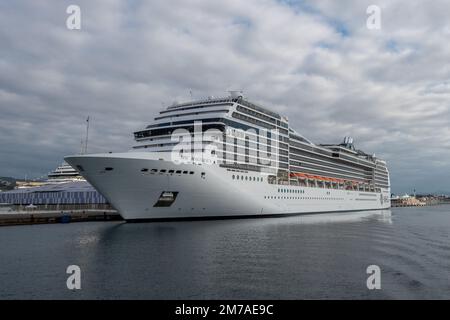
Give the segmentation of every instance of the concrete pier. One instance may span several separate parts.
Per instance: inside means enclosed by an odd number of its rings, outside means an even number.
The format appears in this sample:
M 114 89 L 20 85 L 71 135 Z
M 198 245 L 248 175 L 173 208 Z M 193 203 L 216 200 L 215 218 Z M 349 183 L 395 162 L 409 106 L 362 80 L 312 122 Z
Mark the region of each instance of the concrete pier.
M 0 226 L 23 225 L 37 224 L 58 223 L 85 222 L 83 221 L 111 221 L 122 220 L 121 216 L 114 210 L 69 210 L 67 211 L 33 211 L 0 213 Z

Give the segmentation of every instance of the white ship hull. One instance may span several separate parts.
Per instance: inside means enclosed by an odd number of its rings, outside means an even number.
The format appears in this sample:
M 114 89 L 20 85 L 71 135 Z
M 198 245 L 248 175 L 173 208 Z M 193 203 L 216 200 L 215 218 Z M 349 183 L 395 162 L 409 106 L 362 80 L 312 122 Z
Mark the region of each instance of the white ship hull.
M 382 189 L 380 193 L 348 190 L 269 184 L 266 176 L 256 172 L 235 171 L 214 165 L 202 164 L 174 164 L 166 154 L 141 152 L 133 153 L 127 153 L 67 156 L 66 161 L 74 167 L 79 169 L 81 174 L 116 208 L 126 221 L 172 219 L 201 219 L 225 217 L 248 217 L 332 212 L 343 211 L 378 210 L 390 208 L 390 189 Z M 169 170 L 187 171 L 187 173 L 169 173 Z M 172 196 L 172 200 L 167 200 L 164 196 Z M 253 177 L 262 179 L 262 181 L 254 181 Z M 244 176 L 244 179 L 236 179 L 236 176 Z M 158 173 L 152 173 L 151 169 L 156 169 Z M 165 173 L 159 172 L 166 169 Z

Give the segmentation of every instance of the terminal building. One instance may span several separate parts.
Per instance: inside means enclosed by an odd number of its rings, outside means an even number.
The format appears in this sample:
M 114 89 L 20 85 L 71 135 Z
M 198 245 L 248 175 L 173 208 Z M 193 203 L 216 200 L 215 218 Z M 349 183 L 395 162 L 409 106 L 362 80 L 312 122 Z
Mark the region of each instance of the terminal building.
M 113 209 L 104 197 L 93 187 L 79 175 L 80 174 L 65 162 L 50 173 L 47 180 L 39 182 L 21 184 L 16 186 L 17 189 L 0 192 L 0 204 L 8 205 L 12 207 L 16 210 L 31 208 L 39 210 L 86 210 L 90 209 L 101 210 Z
M 89 209 L 100 209 L 102 210 L 111 209 L 111 207 L 105 198 L 86 181 L 75 181 L 63 183 L 53 184 L 48 184 L 37 187 L 17 189 L 8 191 L 0 192 L 0 203 L 9 204 L 18 209 L 32 205 L 41 210 L 66 210 Z

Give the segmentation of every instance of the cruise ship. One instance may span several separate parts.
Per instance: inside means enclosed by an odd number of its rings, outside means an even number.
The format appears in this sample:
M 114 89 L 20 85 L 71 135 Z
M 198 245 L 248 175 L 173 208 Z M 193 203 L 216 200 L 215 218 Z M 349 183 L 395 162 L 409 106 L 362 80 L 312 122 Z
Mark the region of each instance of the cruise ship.
M 102 194 L 116 208 L 126 221 L 150 221 L 154 220 L 262 217 L 347 211 L 378 210 L 390 208 L 390 183 L 388 169 L 385 161 L 355 148 L 352 138 L 347 137 L 339 144 L 315 144 L 291 127 L 288 118 L 250 101 L 237 92 L 231 92 L 230 96 L 223 98 L 210 98 L 184 103 L 175 103 L 159 112 L 152 123 L 134 133 L 135 143 L 129 151 L 121 153 L 91 154 L 68 156 L 64 159 Z
M 80 175 L 78 171 L 76 170 L 66 162 L 64 162 L 60 165 L 54 170 L 48 174 L 48 178 L 46 182 L 51 183 L 64 183 L 76 181 L 84 181 L 84 178 Z

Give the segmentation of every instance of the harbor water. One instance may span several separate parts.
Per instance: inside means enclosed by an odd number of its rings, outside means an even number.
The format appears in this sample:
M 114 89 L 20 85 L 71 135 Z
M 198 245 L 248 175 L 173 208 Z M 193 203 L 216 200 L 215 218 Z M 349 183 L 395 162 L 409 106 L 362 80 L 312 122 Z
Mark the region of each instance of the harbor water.
M 450 299 L 450 205 L 435 206 L 410 208 L 393 208 L 387 211 L 323 214 L 279 218 L 147 223 L 132 224 L 119 221 L 17 226 L 0 227 L 0 299 L 321 299 Z M 69 265 L 78 265 L 81 271 L 81 290 L 69 290 L 65 284 L 69 275 L 65 272 Z M 371 290 L 367 288 L 367 268 L 376 264 L 381 270 L 380 289 Z

